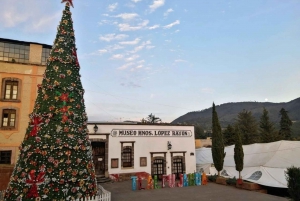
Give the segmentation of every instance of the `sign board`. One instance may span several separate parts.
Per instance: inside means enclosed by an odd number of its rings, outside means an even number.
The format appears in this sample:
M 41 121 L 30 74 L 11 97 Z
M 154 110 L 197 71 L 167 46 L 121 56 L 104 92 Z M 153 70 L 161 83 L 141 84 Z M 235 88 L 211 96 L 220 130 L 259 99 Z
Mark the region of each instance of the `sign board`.
M 172 130 L 154 129 L 113 129 L 111 132 L 111 136 L 114 137 L 191 137 L 192 135 L 192 131 L 188 130 Z

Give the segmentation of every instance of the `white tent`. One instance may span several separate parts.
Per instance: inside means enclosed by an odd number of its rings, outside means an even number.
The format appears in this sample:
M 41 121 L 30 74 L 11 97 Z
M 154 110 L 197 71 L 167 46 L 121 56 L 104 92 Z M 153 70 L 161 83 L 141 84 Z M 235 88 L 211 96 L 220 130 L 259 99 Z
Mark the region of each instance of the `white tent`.
M 276 141 L 278 142 L 267 143 L 263 143 L 247 145 L 243 145 L 244 157 L 244 167 L 241 173 L 243 180 L 251 181 L 252 182 L 267 186 L 287 188 L 287 182 L 285 176 L 285 172 L 287 168 L 293 166 L 300 167 L 300 141 Z M 196 158 L 197 170 L 200 170 L 201 168 L 208 174 L 214 174 L 218 172 L 214 169 L 216 168 L 211 168 L 213 161 L 211 152 L 211 148 L 200 148 L 196 150 Z M 238 178 L 238 173 L 235 168 L 234 155 L 234 145 L 225 147 L 226 156 L 224 162 L 223 170 L 221 172 L 222 176 L 234 177 Z

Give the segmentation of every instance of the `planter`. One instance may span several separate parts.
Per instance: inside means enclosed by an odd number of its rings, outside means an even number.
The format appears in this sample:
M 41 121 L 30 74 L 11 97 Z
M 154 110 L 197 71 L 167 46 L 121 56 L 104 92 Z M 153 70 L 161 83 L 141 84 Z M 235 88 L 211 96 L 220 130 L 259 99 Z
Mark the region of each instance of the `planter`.
M 241 179 L 237 179 L 237 183 L 238 185 L 242 185 L 243 184 L 243 180 Z
M 218 184 L 227 185 L 226 179 L 227 181 L 227 179 L 223 177 L 217 177 L 216 182 Z

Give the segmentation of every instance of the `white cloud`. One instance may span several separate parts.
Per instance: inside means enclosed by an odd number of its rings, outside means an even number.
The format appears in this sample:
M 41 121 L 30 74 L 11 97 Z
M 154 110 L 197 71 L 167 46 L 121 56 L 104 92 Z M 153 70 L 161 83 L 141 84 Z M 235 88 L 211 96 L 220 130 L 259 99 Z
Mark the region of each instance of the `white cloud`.
M 124 45 L 135 45 L 139 43 L 140 42 L 140 38 L 136 38 L 135 40 L 131 41 L 125 41 L 119 42 L 119 44 Z
M 180 24 L 180 22 L 181 21 L 177 20 L 176 21 L 172 23 L 165 26 L 164 25 L 164 29 L 169 29 L 176 25 Z
M 124 13 L 120 14 L 114 17 L 121 18 L 124 20 L 130 20 L 135 19 L 133 18 L 140 16 L 138 14 L 134 13 Z
M 99 52 L 98 53 L 101 55 L 108 52 L 108 50 L 106 49 L 101 49 L 97 51 Z
M 151 49 L 155 48 L 155 46 L 146 46 L 147 49 Z
M 17 27 L 18 29 L 22 29 L 28 32 L 46 32 L 57 26 L 58 21 L 61 16 L 61 12 L 55 12 L 55 11 L 48 2 L 43 2 L 31 0 L 27 0 L 26 3 L 20 3 L 20 1 L 14 0 L 7 1 L 1 1 L 0 12 L 0 28 L 5 27 Z M 44 8 L 48 6 L 48 9 Z
M 127 82 L 129 83 L 121 83 L 122 86 L 127 87 L 135 87 L 133 88 L 141 87 L 141 86 L 132 82 Z
M 124 49 L 124 47 L 120 45 L 116 44 L 112 45 L 106 47 L 109 51 L 110 52 L 114 51 L 115 50 Z
M 179 62 L 188 62 L 186 60 L 178 59 L 174 61 L 178 63 Z
M 97 51 L 98 53 L 98 54 L 102 55 L 102 54 L 114 52 L 116 50 L 123 49 L 124 47 L 120 45 L 116 44 L 115 45 L 111 45 L 107 46 L 103 49 L 101 49 Z
M 149 20 L 144 20 L 144 21 L 140 23 L 136 26 L 131 26 L 131 25 L 127 23 L 123 23 L 118 25 L 120 31 L 134 31 L 142 29 L 147 26 L 147 25 L 149 22 Z
M 158 8 L 164 5 L 165 1 L 166 0 L 154 0 L 152 5 L 149 6 L 150 10 L 150 12 L 153 12 Z
M 141 56 L 138 55 L 133 55 L 130 57 L 126 58 L 126 60 L 127 62 L 131 62 L 135 60 Z
M 48 16 L 46 16 L 42 18 L 37 18 L 38 21 L 33 23 L 33 26 L 29 29 L 26 30 L 31 30 L 40 31 L 49 27 L 49 24 L 54 24 L 54 22 L 56 22 L 57 18 L 58 20 L 61 15 L 61 12 L 57 12 L 56 14 Z
M 135 53 L 139 51 L 140 51 L 146 47 L 146 46 L 151 44 L 151 41 L 147 40 L 149 41 L 144 42 L 140 45 L 136 47 L 135 47 L 133 51 L 130 51 L 130 53 Z
M 135 3 L 142 1 L 140 0 L 130 0 Z
M 159 28 L 161 26 L 159 25 L 156 25 L 152 26 L 147 29 L 152 30 Z
M 180 30 L 176 30 L 175 33 L 181 32 L 180 31 Z
M 168 16 L 171 12 L 173 12 L 175 11 L 171 8 L 167 10 L 164 14 L 164 16 Z
M 121 54 L 116 54 L 114 55 L 109 59 L 118 60 L 116 59 L 121 59 L 125 56 Z
M 141 60 L 136 62 L 139 64 L 144 63 L 145 63 L 145 60 Z
M 123 65 L 116 69 L 121 70 L 122 70 L 126 69 L 131 66 L 135 64 L 132 62 L 128 63 L 127 63 Z
M 140 69 L 138 68 L 143 68 L 143 65 L 139 65 L 135 68 Z
M 108 11 L 112 12 L 117 8 L 118 4 L 119 3 L 113 3 L 115 4 L 110 4 L 107 9 L 108 9 Z
M 128 37 L 128 35 L 124 34 L 108 34 L 104 35 L 100 35 L 99 39 L 104 41 L 109 42 L 113 40 L 122 40 Z

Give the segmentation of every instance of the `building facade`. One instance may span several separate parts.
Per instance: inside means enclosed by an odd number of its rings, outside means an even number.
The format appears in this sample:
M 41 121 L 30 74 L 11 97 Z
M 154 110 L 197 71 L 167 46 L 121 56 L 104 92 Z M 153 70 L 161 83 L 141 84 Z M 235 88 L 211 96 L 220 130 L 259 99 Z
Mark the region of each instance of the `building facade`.
M 13 164 L 17 161 L 18 149 L 24 137 L 29 121 L 28 115 L 32 112 L 37 94 L 37 84 L 41 84 L 46 66 L 47 59 L 51 50 L 51 45 L 28 42 L 6 39 L 0 38 L 0 99 L 0 164 Z
M 142 173 L 144 172 L 152 175 L 156 175 L 160 180 L 163 175 L 175 174 L 178 179 L 181 173 L 194 173 L 196 170 L 194 131 L 194 126 L 181 126 L 166 124 L 143 124 L 117 123 L 106 123 L 88 122 L 88 128 L 90 132 L 89 137 L 92 144 L 94 162 L 97 175 L 113 176 L 113 177 L 121 175 L 133 175 L 136 173 Z

